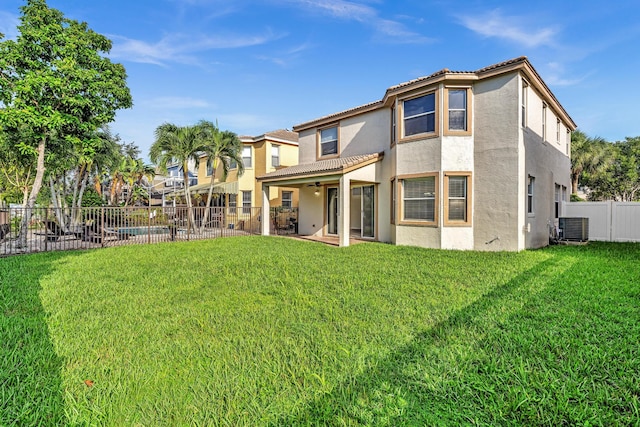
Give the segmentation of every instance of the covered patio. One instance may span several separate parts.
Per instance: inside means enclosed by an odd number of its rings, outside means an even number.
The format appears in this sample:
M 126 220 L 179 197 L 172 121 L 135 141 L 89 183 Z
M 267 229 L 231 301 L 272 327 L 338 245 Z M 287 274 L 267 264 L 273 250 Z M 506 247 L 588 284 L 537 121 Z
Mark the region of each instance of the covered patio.
M 351 238 L 356 237 L 365 240 L 378 240 L 378 186 L 382 175 L 380 169 L 383 152 L 340 158 L 336 158 L 287 167 L 256 178 L 262 185 L 262 217 L 267 218 L 269 214 L 269 187 L 278 186 L 298 188 L 300 196 L 299 202 L 298 235 L 319 238 L 337 239 L 339 246 L 349 246 Z M 269 222 L 263 221 L 261 225 L 263 235 L 270 235 Z

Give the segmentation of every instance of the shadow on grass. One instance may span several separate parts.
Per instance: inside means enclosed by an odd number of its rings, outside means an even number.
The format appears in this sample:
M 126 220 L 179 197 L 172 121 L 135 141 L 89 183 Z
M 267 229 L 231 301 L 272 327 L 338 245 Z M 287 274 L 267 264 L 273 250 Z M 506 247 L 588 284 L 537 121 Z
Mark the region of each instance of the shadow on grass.
M 80 255 L 76 253 L 49 253 L 0 258 L 0 426 L 53 426 L 66 425 L 61 375 L 63 367 L 63 360 L 57 356 L 50 338 L 46 317 L 39 295 L 41 288 L 41 278 L 53 272 L 57 261 L 61 259 Z
M 373 361 L 372 368 L 356 376 L 349 377 L 326 394 L 311 402 L 299 410 L 272 423 L 279 426 L 306 425 L 445 425 L 476 424 L 480 418 L 491 424 L 496 421 L 477 413 L 482 410 L 482 401 L 478 402 L 480 393 L 474 398 L 475 402 L 462 402 L 459 394 L 452 390 L 459 382 L 465 380 L 465 369 L 478 369 L 478 361 L 475 357 L 476 349 L 485 338 L 488 331 L 497 329 L 522 308 L 533 295 L 551 284 L 569 264 L 561 256 L 549 258 L 497 288 L 470 305 L 454 313 L 446 320 L 419 334 L 408 344 L 397 349 L 381 360 Z

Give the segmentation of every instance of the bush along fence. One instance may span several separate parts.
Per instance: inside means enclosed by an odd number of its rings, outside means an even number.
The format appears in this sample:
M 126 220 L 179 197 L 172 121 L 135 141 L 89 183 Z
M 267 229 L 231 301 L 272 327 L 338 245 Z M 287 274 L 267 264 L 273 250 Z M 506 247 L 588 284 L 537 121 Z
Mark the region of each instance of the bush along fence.
M 242 207 L 238 208 L 212 207 L 177 207 L 102 207 L 63 209 L 45 208 L 32 208 L 29 222 L 26 227 L 21 227 L 22 219 L 27 211 L 21 208 L 12 208 L 0 209 L 0 256 L 59 250 L 85 249 L 136 244 L 147 244 L 174 241 L 184 241 L 261 233 L 261 208 Z M 271 213 L 271 234 L 292 234 L 297 231 L 297 212 L 274 209 Z

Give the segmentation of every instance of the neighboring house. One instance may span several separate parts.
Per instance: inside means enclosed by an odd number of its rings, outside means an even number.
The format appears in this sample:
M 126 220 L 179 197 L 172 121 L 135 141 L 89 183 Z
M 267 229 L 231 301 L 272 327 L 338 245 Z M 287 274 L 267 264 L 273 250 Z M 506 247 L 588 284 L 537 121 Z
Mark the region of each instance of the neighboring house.
M 212 206 L 216 206 L 232 208 L 243 208 L 243 212 L 247 214 L 253 212 L 251 208 L 262 207 L 261 186 L 256 180 L 257 176 L 298 164 L 298 133 L 287 130 L 277 130 L 257 136 L 240 136 L 243 146 L 242 156 L 244 164 L 244 174 L 238 178 L 237 165 L 232 165 L 226 180 L 222 181 L 221 167 L 216 171 Z M 298 188 L 274 187 L 269 193 L 268 198 L 271 207 L 280 207 L 290 210 L 298 206 Z M 198 168 L 198 185 L 191 188 L 192 194 L 200 194 L 201 204 L 206 205 L 206 199 L 209 189 L 212 170 L 207 165 L 207 156 L 201 156 Z
M 548 245 L 549 230 L 556 222 L 562 200 L 567 200 L 567 190 L 570 186 L 570 134 L 577 126 L 527 59 L 521 57 L 470 72 L 442 71 L 388 88 L 381 100 L 297 125 L 293 129 L 299 133 L 299 165 L 257 176 L 264 192 L 265 210 L 274 187 L 300 188 L 299 235 L 337 236 L 341 246 L 348 246 L 350 237 L 433 248 L 518 251 Z M 262 234 L 269 234 L 268 226 L 262 223 Z
M 151 195 L 152 195 L 153 205 L 175 205 L 177 199 L 183 199 L 181 191 L 183 191 L 184 185 L 184 180 L 182 164 L 174 163 L 167 166 L 167 174 L 162 174 L 157 172 L 153 179 Z M 194 161 L 189 161 L 188 166 L 189 186 L 195 186 L 198 182 L 198 171 Z

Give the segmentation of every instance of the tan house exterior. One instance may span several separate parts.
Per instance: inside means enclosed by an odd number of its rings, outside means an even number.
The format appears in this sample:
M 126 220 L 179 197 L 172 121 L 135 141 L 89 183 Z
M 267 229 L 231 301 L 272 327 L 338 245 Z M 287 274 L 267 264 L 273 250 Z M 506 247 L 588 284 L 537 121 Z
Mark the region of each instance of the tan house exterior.
M 351 237 L 403 245 L 466 250 L 516 251 L 548 245 L 549 228 L 556 224 L 562 200 L 567 200 L 567 190 L 570 186 L 570 134 L 577 126 L 527 59 L 521 57 L 470 72 L 445 70 L 388 88 L 381 100 L 294 126 L 299 135 L 299 165 L 255 175 L 262 188 L 263 208 L 267 210 L 275 187 L 299 188 L 299 235 L 336 236 L 341 246 L 347 246 Z M 269 234 L 268 225 L 262 223 L 262 234 Z
M 213 206 L 253 208 L 262 206 L 262 197 L 261 186 L 256 182 L 256 177 L 291 166 L 296 165 L 298 161 L 298 133 L 287 130 L 276 130 L 257 136 L 239 136 L 243 146 L 244 174 L 238 178 L 238 167 L 232 167 L 225 181 L 222 181 L 221 167 L 216 170 L 214 180 L 214 195 Z M 270 190 L 268 198 L 271 207 L 287 206 L 295 209 L 298 205 L 298 188 L 275 187 Z M 200 194 L 201 204 L 206 204 L 212 171 L 207 166 L 207 156 L 202 155 L 198 167 L 198 185 L 191 189 L 192 194 Z

